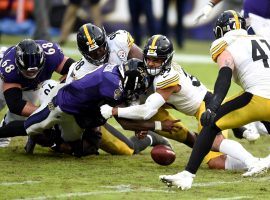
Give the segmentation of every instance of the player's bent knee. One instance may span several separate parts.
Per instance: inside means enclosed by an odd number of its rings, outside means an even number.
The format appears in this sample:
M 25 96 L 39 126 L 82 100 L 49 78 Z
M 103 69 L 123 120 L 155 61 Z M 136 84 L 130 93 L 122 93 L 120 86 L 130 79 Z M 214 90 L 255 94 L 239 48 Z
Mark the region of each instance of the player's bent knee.
M 208 164 L 209 169 L 225 169 L 225 165 L 226 155 L 220 155 L 220 156 L 210 159 L 207 164 Z

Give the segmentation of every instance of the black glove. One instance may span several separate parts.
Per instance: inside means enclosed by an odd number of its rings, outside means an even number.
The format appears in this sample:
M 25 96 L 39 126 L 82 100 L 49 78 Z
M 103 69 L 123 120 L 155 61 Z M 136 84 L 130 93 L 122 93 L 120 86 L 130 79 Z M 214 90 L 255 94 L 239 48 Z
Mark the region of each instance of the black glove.
M 214 122 L 214 118 L 215 120 L 216 113 L 212 111 L 209 109 L 207 109 L 201 116 L 200 120 L 203 127 L 204 126 L 208 126 L 213 124 Z

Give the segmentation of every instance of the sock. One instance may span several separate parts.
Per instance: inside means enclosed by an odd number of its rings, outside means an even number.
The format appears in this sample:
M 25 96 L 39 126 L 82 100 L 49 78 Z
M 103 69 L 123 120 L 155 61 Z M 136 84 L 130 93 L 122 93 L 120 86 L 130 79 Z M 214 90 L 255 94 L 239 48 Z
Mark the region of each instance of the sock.
M 224 139 L 221 143 L 219 149 L 219 151 L 223 153 L 241 161 L 247 165 L 248 166 L 255 160 L 257 159 L 245 149 L 244 148 L 241 144 L 235 141 L 227 139 Z
M 234 136 L 237 138 L 242 139 L 243 137 L 243 132 L 248 129 L 244 128 L 246 127 L 239 127 L 241 128 L 236 128 L 232 129 L 233 131 Z
M 13 121 L 0 128 L 0 138 L 12 137 L 17 136 L 25 136 L 27 135 L 26 131 L 24 127 L 24 120 L 15 120 L 17 121 Z
M 185 169 L 187 171 L 188 171 L 193 174 L 196 174 L 197 171 L 204 158 L 210 150 L 212 146 L 214 140 L 217 134 L 220 130 L 220 128 L 207 126 L 208 127 L 203 127 L 200 134 L 199 134 L 195 143 L 193 147 L 193 149 L 187 165 Z
M 139 139 L 135 136 L 131 136 L 133 137 L 130 137 L 130 140 L 133 142 L 134 146 L 134 153 L 132 154 L 137 154 L 142 151 L 146 149 L 147 147 L 151 145 L 152 141 L 149 137 L 145 137 L 144 139 Z
M 151 145 L 152 146 L 161 145 L 165 145 L 170 147 L 171 149 L 172 147 L 168 140 L 164 137 L 152 131 L 148 131 L 147 136 L 148 137 L 150 138 L 152 142 Z
M 225 170 L 238 170 L 247 169 L 247 166 L 243 162 L 228 155 L 226 155 L 225 166 Z

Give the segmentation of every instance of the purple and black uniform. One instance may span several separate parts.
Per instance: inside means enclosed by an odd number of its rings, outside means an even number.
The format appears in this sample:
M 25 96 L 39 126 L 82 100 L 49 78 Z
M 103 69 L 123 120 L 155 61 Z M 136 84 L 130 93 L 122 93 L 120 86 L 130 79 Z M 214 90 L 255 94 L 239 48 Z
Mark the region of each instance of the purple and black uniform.
M 92 73 L 87 74 L 84 77 L 65 86 L 59 90 L 56 97 L 55 102 L 61 109 L 64 112 L 75 115 L 88 115 L 94 110 L 98 107 L 102 103 L 107 103 L 113 105 L 121 103 L 121 95 L 123 91 L 119 71 L 117 65 L 112 65 L 106 64 L 99 68 Z
M 249 13 L 253 13 L 254 14 L 262 17 L 268 19 L 270 19 L 270 1 L 268 0 L 256 0 L 258 1 L 252 0 L 244 0 L 243 11 L 244 9 L 244 17 L 247 18 Z
M 78 128 L 87 128 L 96 127 L 105 124 L 106 120 L 100 115 L 100 105 L 107 104 L 114 106 L 121 104 L 124 99 L 121 75 L 118 68 L 118 65 L 113 65 L 105 64 L 94 71 L 71 83 L 64 86 L 57 92 L 56 96 L 52 97 L 52 102 L 48 104 L 44 104 L 25 121 L 25 127 L 28 134 L 40 134 L 45 129 L 51 128 L 54 124 L 59 124 L 63 127 L 66 127 L 67 131 L 62 131 L 68 135 L 66 140 L 74 140 L 79 138 L 74 136 L 77 134 L 77 136 L 82 133 Z M 74 119 L 79 124 L 75 127 Z
M 44 67 L 39 73 L 36 78 L 32 79 L 28 79 L 22 75 L 19 71 L 18 67 L 15 62 L 16 48 L 15 46 L 11 47 L 5 51 L 3 59 L 1 63 L 0 72 L 1 77 L 5 83 L 16 83 L 21 84 L 22 88 L 23 91 L 34 90 L 38 89 L 39 86 L 42 82 L 51 78 L 53 73 L 59 65 L 60 65 L 64 58 L 64 55 L 61 49 L 57 44 L 53 43 L 43 40 L 36 40 L 35 42 L 39 44 L 40 44 L 44 51 L 45 55 L 45 63 Z

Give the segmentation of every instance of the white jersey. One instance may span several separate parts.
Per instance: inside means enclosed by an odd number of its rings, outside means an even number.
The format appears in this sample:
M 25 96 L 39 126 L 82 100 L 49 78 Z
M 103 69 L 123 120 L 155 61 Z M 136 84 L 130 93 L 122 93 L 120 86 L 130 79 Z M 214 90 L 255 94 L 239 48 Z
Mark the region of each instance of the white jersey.
M 187 115 L 194 116 L 198 110 L 203 100 L 205 95 L 207 92 L 207 88 L 199 81 L 195 77 L 190 75 L 183 70 L 178 64 L 172 63 L 171 68 L 159 75 L 155 77 L 154 82 L 154 86 L 155 92 L 157 88 L 164 89 L 168 87 L 176 85 L 180 85 L 181 87 L 180 91 L 172 94 L 169 98 L 167 102 L 172 105 L 179 111 Z
M 234 59 L 235 67 L 233 74 L 234 81 L 239 85 L 246 91 L 259 96 L 270 99 L 270 60 L 268 59 L 270 56 L 270 41 L 267 41 L 265 38 L 253 35 L 248 35 L 246 31 L 241 29 L 237 30 L 231 31 L 225 34 L 224 37 L 214 41 L 212 45 L 210 51 L 213 59 L 215 62 L 217 58 L 225 49 L 230 52 Z
M 124 30 L 119 30 L 107 36 L 107 41 L 109 49 L 109 54 L 108 63 L 112 64 L 116 64 L 120 65 L 122 62 L 127 61 L 127 59 L 130 49 L 134 42 L 134 40 L 130 34 L 130 33 Z M 74 80 L 81 78 L 81 77 L 99 67 L 90 63 L 83 57 L 78 61 L 74 63 L 73 63 L 69 70 L 66 81 L 66 83 L 70 83 Z

